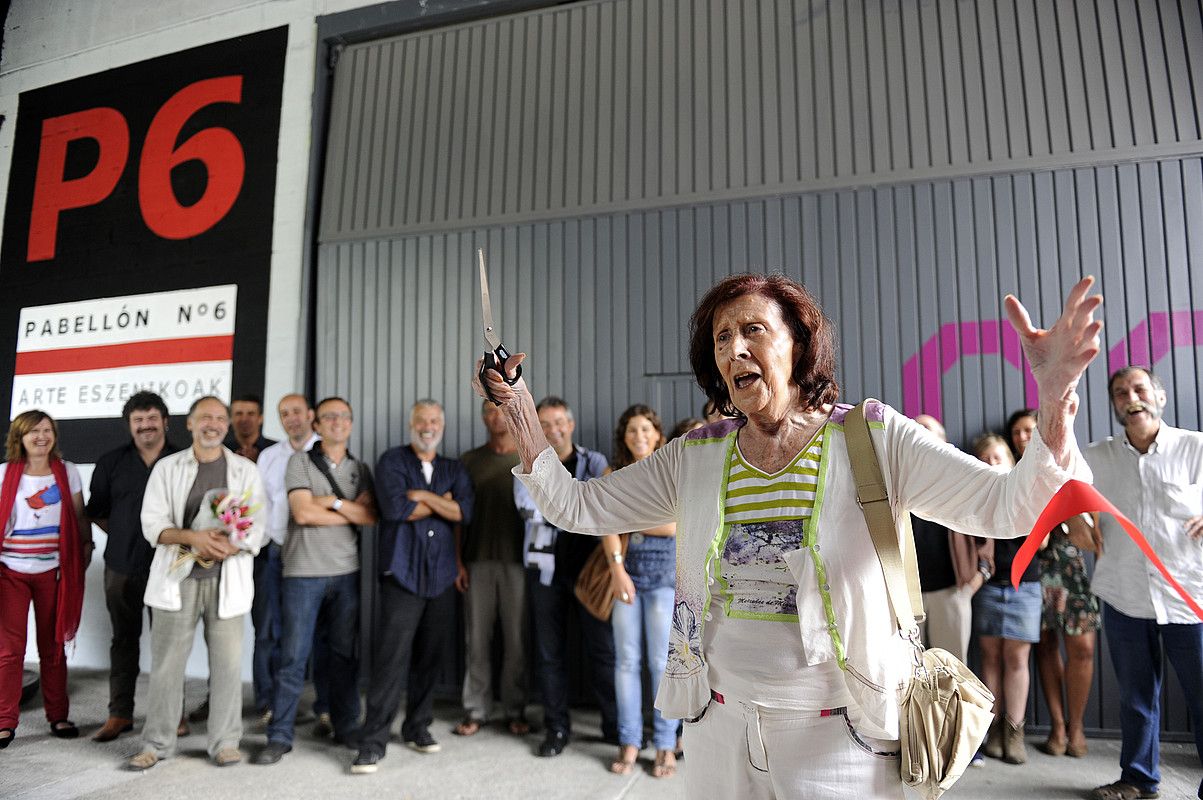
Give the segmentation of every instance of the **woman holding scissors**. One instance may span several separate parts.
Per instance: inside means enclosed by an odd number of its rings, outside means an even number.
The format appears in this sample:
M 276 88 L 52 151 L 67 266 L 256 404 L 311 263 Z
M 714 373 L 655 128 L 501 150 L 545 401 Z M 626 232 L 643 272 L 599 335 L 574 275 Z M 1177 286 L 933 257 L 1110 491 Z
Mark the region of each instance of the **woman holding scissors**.
M 910 666 L 911 645 L 898 634 L 883 576 L 857 497 L 842 426 L 850 407 L 838 403 L 833 329 L 805 288 L 782 276 L 736 275 L 719 282 L 703 298 L 691 320 L 690 358 L 698 384 L 720 410 L 735 417 L 693 431 L 633 465 L 587 483 L 575 483 L 543 439 L 529 390 L 516 372 L 524 354 L 495 359 L 498 369 L 479 368 L 475 388 L 501 405 L 523 460 L 516 472 L 548 519 L 563 529 L 600 535 L 677 523 L 677 579 L 669 658 L 655 704 L 667 718 L 686 718 L 687 790 L 690 796 L 778 798 L 902 798 L 897 751 L 899 695 Z M 1088 297 L 1089 277 L 1072 289 L 1061 317 L 1049 330 L 1035 329 L 1019 301 L 1008 296 L 1006 304 L 1041 392 L 1041 424 L 1018 468 L 1004 475 L 936 440 L 917 425 L 881 403 L 867 403 L 866 415 L 896 517 L 911 511 L 964 532 L 1010 538 L 1026 533 L 1051 495 L 1069 478 L 1089 476 L 1072 433 L 1080 375 L 1098 351 L 1101 323 L 1092 319 L 1102 297 Z

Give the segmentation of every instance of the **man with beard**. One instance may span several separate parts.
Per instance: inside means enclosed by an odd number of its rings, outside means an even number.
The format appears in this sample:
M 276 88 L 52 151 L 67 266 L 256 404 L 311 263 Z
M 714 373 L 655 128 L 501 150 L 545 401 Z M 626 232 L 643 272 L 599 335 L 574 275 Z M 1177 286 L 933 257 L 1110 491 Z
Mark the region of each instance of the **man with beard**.
M 131 441 L 101 456 L 91 478 L 90 496 L 86 511 L 89 520 L 106 532 L 104 586 L 106 603 L 112 627 L 110 654 L 110 695 L 108 720 L 92 738 L 98 742 L 107 742 L 132 729 L 136 682 L 139 672 L 140 646 L 144 609 L 143 598 L 154 551 L 142 535 L 140 515 L 147 483 L 152 469 L 160 458 L 178 451 L 166 439 L 168 410 L 160 395 L 145 390 L 132 395 L 123 407 L 123 417 L 130 431 Z
M 402 691 L 402 678 L 408 670 L 406 715 L 401 730 L 403 742 L 420 753 L 435 753 L 441 748 L 428 731 L 433 718 L 433 693 L 440 660 L 455 629 L 455 583 L 467 580 L 460 557 L 460 526 L 470 523 L 474 489 L 463 463 L 436 454 L 445 426 L 443 408 L 433 400 L 419 400 L 411 410 L 410 445 L 387 450 L 379 459 L 376 471 L 377 502 L 380 516 L 377 563 L 379 570 L 380 623 L 375 634 L 366 714 L 359 751 L 350 771 L 355 774 L 373 773 L 384 755 Z
M 218 767 L 240 763 L 243 623 L 251 608 L 253 593 L 253 559 L 266 535 L 260 510 L 266 501 L 256 464 L 221 446 L 229 425 L 229 409 L 218 397 L 205 396 L 194 402 L 186 419 L 193 446 L 158 461 L 149 478 L 140 517 L 143 535 L 155 548 L 144 600 L 153 610 L 152 664 L 142 750 L 126 763 L 129 770 L 144 771 L 175 752 L 178 714 L 182 704 L 185 666 L 194 641 L 197 622 L 202 620 L 208 652 L 211 707 L 208 729 L 208 754 Z M 247 497 L 252 525 L 237 542 L 225 528 L 214 521 L 213 504 L 226 495 L 238 499 Z
M 1105 514 L 1095 528 L 1098 559 L 1091 587 L 1103 602 L 1103 625 L 1120 692 L 1121 774 L 1119 781 L 1092 790 L 1093 800 L 1123 800 L 1158 797 L 1159 765 L 1160 692 L 1163 674 L 1162 655 L 1163 648 L 1184 690 L 1199 758 L 1203 762 L 1203 625 L 1111 516 Z M 1160 379 L 1147 368 L 1131 366 L 1116 371 L 1108 382 L 1109 395 L 1117 421 L 1124 427 L 1124 435 L 1092 444 L 1085 452 L 1098 490 L 1139 527 L 1154 550 L 1192 597 L 1203 597 L 1203 434 L 1171 427 L 1161 420 L 1168 398 Z

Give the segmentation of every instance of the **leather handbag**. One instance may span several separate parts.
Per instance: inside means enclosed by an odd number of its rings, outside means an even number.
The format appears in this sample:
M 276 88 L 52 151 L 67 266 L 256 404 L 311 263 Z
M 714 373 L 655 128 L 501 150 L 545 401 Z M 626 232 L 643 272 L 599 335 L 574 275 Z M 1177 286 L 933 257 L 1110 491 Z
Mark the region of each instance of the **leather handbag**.
M 845 435 L 858 497 L 881 565 L 898 628 L 913 647 L 913 673 L 900 697 L 900 768 L 902 782 L 929 800 L 936 800 L 960 778 L 987 734 L 994 717 L 993 710 L 994 696 L 956 656 L 940 648 L 924 649 L 915 619 L 922 619 L 923 611 L 913 539 L 907 515 L 903 525 L 906 556 L 902 551 L 876 451 L 873 446 L 862 402 L 845 417 Z
M 604 548 L 604 542 L 600 542 L 590 555 L 578 576 L 574 589 L 574 595 L 591 615 L 603 622 L 609 622 L 615 599 L 615 595 L 612 588 L 610 566 L 611 558 Z M 628 547 L 628 535 L 624 534 L 619 536 L 621 551 L 625 557 Z

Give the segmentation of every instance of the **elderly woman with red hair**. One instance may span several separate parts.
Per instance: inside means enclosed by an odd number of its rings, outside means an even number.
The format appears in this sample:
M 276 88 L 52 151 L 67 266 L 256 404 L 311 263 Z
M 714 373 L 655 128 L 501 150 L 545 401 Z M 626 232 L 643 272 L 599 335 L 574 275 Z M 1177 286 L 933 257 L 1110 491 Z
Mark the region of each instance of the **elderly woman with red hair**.
M 686 784 L 689 796 L 792 798 L 902 798 L 898 759 L 899 693 L 911 667 L 911 645 L 899 634 L 882 573 L 857 497 L 843 426 L 851 406 L 839 403 L 834 333 L 818 305 L 802 286 L 782 276 L 738 275 L 722 280 L 705 294 L 691 320 L 690 358 L 697 383 L 727 418 L 693 431 L 627 468 L 582 484 L 573 480 L 542 436 L 531 395 L 522 379 L 509 386 L 495 369 L 484 376 L 514 435 L 523 464 L 514 469 L 547 519 L 562 529 L 599 535 L 677 523 L 677 575 L 669 657 L 655 704 L 666 718 L 685 718 Z M 1031 528 L 1041 507 L 1068 478 L 1089 476 L 1072 435 L 1079 377 L 1100 348 L 1094 312 L 1102 297 L 1088 297 L 1090 278 L 1073 288 L 1061 318 L 1048 330 L 1035 329 L 1019 301 L 1008 296 L 1007 307 L 1041 392 L 1041 424 L 1019 467 L 1004 475 L 938 441 L 910 420 L 876 400 L 865 405 L 871 436 L 896 518 L 911 511 L 961 531 L 993 537 L 1016 537 Z M 525 354 L 517 354 L 503 366 L 511 378 Z
M 58 448 L 56 423 L 46 412 L 35 410 L 19 414 L 11 423 L 6 442 L 6 463 L 0 466 L 0 517 L 4 522 L 3 540 L 0 544 L 0 749 L 6 748 L 14 738 L 18 720 L 29 608 L 33 604 L 41 671 L 41 688 L 52 735 L 62 738 L 75 738 L 79 730 L 68 719 L 67 670 L 64 646 L 77 632 L 82 610 L 84 571 L 92 553 L 91 535 L 83 514 L 82 483 L 74 464 L 63 461 Z

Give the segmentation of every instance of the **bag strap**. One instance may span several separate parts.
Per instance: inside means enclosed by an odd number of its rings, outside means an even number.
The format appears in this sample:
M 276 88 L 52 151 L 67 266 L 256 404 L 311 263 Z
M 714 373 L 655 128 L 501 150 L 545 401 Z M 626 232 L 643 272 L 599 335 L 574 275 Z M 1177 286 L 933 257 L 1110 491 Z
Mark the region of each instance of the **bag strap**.
M 321 446 L 321 442 L 319 441 L 314 443 L 313 447 L 308 452 L 308 458 L 314 466 L 327 480 L 331 487 L 332 493 L 338 498 L 342 500 L 349 499 L 341 489 L 331 473 L 330 469 Z M 346 456 L 350 457 L 349 451 Z
M 845 436 L 858 499 L 882 568 L 890 600 L 899 628 L 905 633 L 916 632 L 916 621 L 924 618 L 921 590 L 919 582 L 914 540 L 908 515 L 903 522 L 906 554 L 900 549 L 893 515 L 876 451 L 873 444 L 864 411 L 866 400 L 847 413 L 844 422 Z

